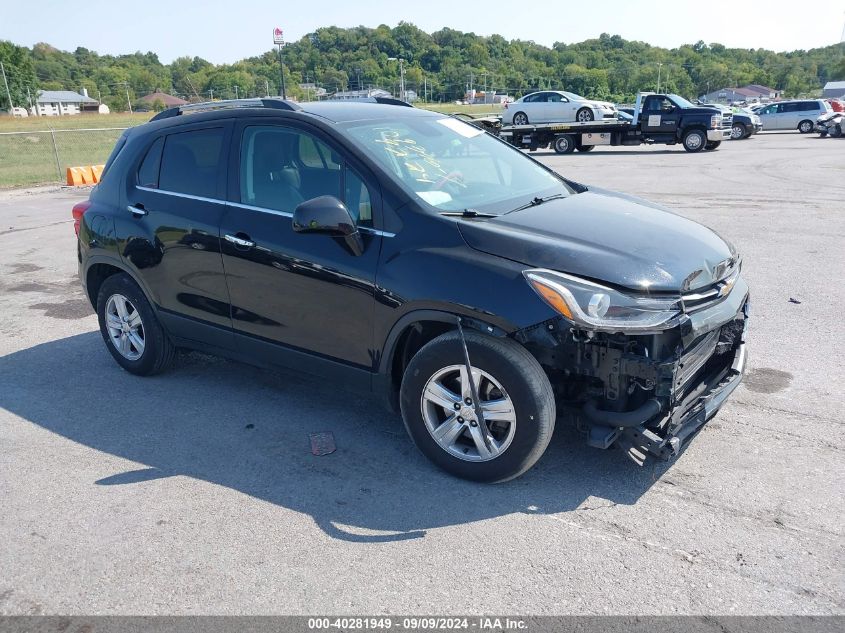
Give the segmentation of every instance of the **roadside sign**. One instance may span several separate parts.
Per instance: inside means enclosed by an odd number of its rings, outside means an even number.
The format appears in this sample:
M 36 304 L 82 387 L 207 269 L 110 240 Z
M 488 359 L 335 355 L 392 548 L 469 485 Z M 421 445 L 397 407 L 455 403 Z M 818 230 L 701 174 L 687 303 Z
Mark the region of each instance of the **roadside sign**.
M 273 32 L 273 41 L 274 45 L 284 45 L 283 29 L 276 27 Z

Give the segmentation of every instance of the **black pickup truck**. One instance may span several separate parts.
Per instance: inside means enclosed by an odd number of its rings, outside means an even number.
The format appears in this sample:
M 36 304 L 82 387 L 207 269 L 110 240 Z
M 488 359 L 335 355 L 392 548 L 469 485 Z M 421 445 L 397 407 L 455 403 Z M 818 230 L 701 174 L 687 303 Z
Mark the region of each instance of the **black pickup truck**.
M 732 113 L 715 112 L 712 108 L 697 106 L 675 94 L 638 93 L 631 121 L 615 120 L 511 126 L 503 126 L 500 135 L 515 146 L 532 150 L 551 146 L 557 153 L 570 153 L 575 150 L 588 151 L 600 145 L 681 144 L 687 152 L 716 149 L 722 141 L 731 138 Z

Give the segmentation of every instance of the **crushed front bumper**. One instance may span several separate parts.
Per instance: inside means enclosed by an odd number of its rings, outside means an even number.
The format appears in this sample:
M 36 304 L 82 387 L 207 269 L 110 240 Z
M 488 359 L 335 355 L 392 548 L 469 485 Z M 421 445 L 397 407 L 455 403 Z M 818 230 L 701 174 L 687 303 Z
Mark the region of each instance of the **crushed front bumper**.
M 708 421 L 714 416 L 741 382 L 747 362 L 747 353 L 746 338 L 748 319 L 748 301 L 743 307 L 745 319 L 740 341 L 734 353 L 733 360 L 730 366 L 717 374 L 706 377 L 682 400 L 678 403 L 658 426 L 650 428 L 644 424 L 620 430 L 619 444 L 627 450 L 629 457 L 639 464 L 643 463 L 648 454 L 666 460 L 676 457 L 690 438 Z
M 687 441 L 717 412 L 741 381 L 747 360 L 746 340 L 749 312 L 749 288 L 740 275 L 728 295 L 716 298 L 709 291 L 690 293 L 685 313 L 674 328 L 649 334 L 600 333 L 578 330 L 563 318 L 520 331 L 516 339 L 528 347 L 549 373 L 558 401 L 558 411 L 572 415 L 577 425 L 586 432 L 588 446 L 605 449 L 615 444 L 627 450 L 629 456 L 641 465 L 649 455 L 667 460 L 678 455 Z

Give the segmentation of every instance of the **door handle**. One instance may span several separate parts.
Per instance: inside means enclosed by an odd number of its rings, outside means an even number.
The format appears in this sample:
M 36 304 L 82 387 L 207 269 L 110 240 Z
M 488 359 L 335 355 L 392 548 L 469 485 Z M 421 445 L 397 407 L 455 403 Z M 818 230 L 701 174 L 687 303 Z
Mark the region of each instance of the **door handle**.
M 148 213 L 148 211 L 144 209 L 143 205 L 140 204 L 136 205 L 128 205 L 127 210 L 136 218 L 140 218 L 146 216 Z
M 225 234 L 224 237 L 225 240 L 237 246 L 243 247 L 247 248 L 255 246 L 255 242 L 247 238 L 242 238 L 235 235 Z

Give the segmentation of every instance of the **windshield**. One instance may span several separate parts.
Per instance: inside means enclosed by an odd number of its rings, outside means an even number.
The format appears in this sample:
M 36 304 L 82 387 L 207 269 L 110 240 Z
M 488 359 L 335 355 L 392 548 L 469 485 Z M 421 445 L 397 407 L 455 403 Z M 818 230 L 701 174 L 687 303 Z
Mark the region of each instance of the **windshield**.
M 451 117 L 408 117 L 392 120 L 353 122 L 345 125 L 346 132 L 389 172 L 404 189 L 412 193 L 420 200 L 441 211 L 455 211 L 474 210 L 486 213 L 503 214 L 539 196 L 573 193 L 562 180 L 515 149 L 474 127 Z
M 676 104 L 682 108 L 695 108 L 696 106 L 687 100 L 680 96 L 675 94 L 671 94 L 667 96 L 669 96 Z

